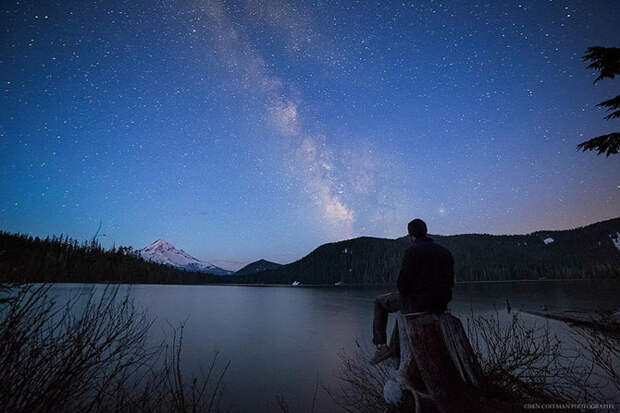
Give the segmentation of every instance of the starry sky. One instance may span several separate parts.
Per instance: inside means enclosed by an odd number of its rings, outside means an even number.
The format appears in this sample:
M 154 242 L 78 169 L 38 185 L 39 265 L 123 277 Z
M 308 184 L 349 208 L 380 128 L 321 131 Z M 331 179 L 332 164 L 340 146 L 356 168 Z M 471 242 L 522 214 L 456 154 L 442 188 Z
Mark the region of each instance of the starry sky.
M 617 1 L 340 1 L 224 0 L 92 1 L 5 1 L 1 7 L 0 80 L 0 230 L 43 236 L 64 233 L 78 239 L 91 239 L 101 221 L 101 244 L 141 247 L 161 237 L 197 257 L 231 269 L 260 258 L 289 263 L 323 243 L 359 236 L 395 237 L 405 235 L 407 222 L 416 216 L 426 220 L 431 233 L 518 233 L 580 226 L 620 215 L 620 159 L 575 151 L 576 143 L 618 128 L 596 104 L 617 94 L 618 80 L 605 80 L 593 85 L 595 75 L 581 59 L 588 46 L 620 47 L 620 6 Z

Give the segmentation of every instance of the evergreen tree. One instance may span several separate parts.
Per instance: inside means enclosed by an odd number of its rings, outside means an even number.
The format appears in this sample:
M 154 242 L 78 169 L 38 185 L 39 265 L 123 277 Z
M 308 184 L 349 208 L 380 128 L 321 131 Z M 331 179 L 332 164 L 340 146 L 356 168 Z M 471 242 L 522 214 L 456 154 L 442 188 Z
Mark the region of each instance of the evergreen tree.
M 620 73 L 620 48 L 591 47 L 587 49 L 587 54 L 583 57 L 584 61 L 590 61 L 588 68 L 596 70 L 600 72 L 598 77 L 594 81 L 595 84 L 599 81 L 605 78 L 613 78 Z M 597 150 L 598 154 L 605 153 L 607 157 L 612 154 L 617 154 L 620 149 L 620 133 L 615 132 L 608 134 L 599 136 L 579 144 L 577 148 L 584 151 L 593 150 Z M 608 120 L 620 117 L 620 95 L 600 103 L 596 106 L 605 107 L 612 112 L 604 118 Z

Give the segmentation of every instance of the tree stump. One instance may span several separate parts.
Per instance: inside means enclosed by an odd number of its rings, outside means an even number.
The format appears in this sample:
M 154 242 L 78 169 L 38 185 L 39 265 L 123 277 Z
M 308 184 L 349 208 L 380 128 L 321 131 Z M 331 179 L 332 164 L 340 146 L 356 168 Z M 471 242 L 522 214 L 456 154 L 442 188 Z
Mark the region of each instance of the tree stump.
M 451 413 L 516 411 L 512 406 L 499 405 L 484 398 L 480 391 L 482 376 L 481 369 L 461 323 L 459 319 L 447 313 L 437 315 L 428 313 L 405 315 L 398 313 L 397 317 L 399 332 L 400 354 L 400 364 L 393 377 L 388 380 L 384 387 L 384 397 L 387 402 L 401 412 L 432 412 Z

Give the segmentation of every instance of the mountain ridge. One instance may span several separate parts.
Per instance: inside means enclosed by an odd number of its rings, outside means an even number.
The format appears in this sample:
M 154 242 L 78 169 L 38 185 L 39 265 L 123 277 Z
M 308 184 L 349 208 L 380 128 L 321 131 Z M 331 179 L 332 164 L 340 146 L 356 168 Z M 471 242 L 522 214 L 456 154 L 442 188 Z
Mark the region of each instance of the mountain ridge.
M 451 250 L 455 258 L 456 281 L 506 280 L 517 279 L 620 278 L 620 217 L 566 230 L 542 230 L 520 235 L 463 234 L 446 236 L 429 234 L 435 241 Z M 304 284 L 359 284 L 366 285 L 395 283 L 403 254 L 409 243 L 407 236 L 394 239 L 367 237 L 359 237 L 352 239 L 323 244 L 298 260 L 280 267 L 251 274 L 233 274 L 228 281 L 248 283 L 291 283 L 297 280 Z
M 239 275 L 250 274 L 280 267 L 282 264 L 277 263 L 269 261 L 264 259 L 261 259 L 248 264 L 234 273 L 235 275 Z
M 130 247 L 121 246 L 105 250 L 98 242 L 78 241 L 64 235 L 41 238 L 27 234 L 0 232 L 0 282 L 77 282 L 155 284 L 225 284 L 234 283 L 290 284 L 295 280 L 304 285 L 394 285 L 403 253 L 409 244 L 408 238 L 388 239 L 364 237 L 321 245 L 297 261 L 268 270 L 246 275 L 230 275 L 225 277 L 193 271 L 145 260 Z M 457 281 L 557 280 L 584 279 L 594 280 L 609 279 L 620 281 L 620 217 L 569 230 L 545 230 L 523 235 L 493 235 L 477 234 L 446 236 L 433 236 L 435 241 L 451 250 L 454 256 Z

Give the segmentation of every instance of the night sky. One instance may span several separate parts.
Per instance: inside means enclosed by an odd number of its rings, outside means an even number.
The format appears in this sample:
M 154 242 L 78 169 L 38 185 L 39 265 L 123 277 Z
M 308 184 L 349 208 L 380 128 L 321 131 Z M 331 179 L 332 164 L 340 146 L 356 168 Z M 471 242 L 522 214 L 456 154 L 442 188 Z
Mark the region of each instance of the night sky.
M 124 1 L 3 2 L 1 11 L 0 74 L 0 230 L 43 236 L 64 233 L 78 239 L 90 239 L 102 221 L 101 243 L 142 247 L 160 237 L 195 256 L 231 269 L 260 257 L 285 263 L 303 256 L 322 243 L 360 236 L 395 237 L 405 235 L 407 222 L 416 216 L 426 220 L 432 233 L 516 233 L 576 227 L 620 215 L 620 159 L 575 151 L 576 143 L 618 129 L 595 104 L 617 95 L 620 79 L 592 83 L 596 75 L 581 58 L 589 46 L 620 47 L 620 4 L 616 1 L 420 1 L 416 2 L 326 1 L 165 1 L 146 2 Z

